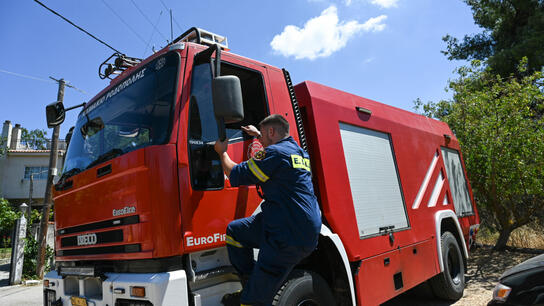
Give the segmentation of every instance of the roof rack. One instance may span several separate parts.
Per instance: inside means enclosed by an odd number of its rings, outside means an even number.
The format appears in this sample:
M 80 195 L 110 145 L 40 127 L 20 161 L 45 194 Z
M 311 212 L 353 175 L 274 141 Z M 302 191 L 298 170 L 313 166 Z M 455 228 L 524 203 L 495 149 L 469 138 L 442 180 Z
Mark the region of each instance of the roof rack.
M 192 27 L 177 38 L 171 43 L 173 44 L 179 42 L 193 42 L 199 44 L 211 46 L 216 44 L 220 46 L 224 50 L 228 50 L 228 42 L 226 37 L 196 27 Z

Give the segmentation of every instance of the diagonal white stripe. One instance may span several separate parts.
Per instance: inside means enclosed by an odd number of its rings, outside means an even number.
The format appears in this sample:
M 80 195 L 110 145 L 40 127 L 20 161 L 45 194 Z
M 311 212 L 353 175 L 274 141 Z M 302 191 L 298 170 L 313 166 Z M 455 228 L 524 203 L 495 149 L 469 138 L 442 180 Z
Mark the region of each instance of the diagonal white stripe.
M 437 179 L 434 187 L 432 193 L 431 197 L 428 204 L 428 207 L 433 207 L 437 206 L 438 198 L 442 190 L 445 180 L 441 171 Z
M 438 151 L 434 156 L 432 161 L 429 167 L 422 183 L 420 187 L 417 195 L 412 207 L 412 209 L 418 209 L 421 203 L 422 199 L 423 196 L 428 186 L 429 180 L 430 182 L 431 174 L 433 173 L 439 158 Z

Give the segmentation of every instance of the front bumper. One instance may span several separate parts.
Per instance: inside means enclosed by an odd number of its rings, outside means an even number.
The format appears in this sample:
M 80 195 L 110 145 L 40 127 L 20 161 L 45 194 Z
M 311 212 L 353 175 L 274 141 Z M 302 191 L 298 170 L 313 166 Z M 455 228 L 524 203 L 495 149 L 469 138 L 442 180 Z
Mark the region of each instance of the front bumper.
M 55 271 L 48 272 L 44 278 L 44 283 L 49 282 L 47 288 L 44 284 L 44 305 L 48 306 L 59 305 L 72 305 L 71 297 L 75 297 L 84 298 L 87 305 L 106 306 L 117 305 L 121 306 L 128 305 L 189 305 L 189 299 L 187 289 L 187 277 L 184 270 L 171 271 L 173 272 L 155 273 L 106 273 L 104 278 L 97 277 L 65 276 L 64 278 Z M 131 287 L 145 287 L 145 297 L 137 297 L 131 296 Z

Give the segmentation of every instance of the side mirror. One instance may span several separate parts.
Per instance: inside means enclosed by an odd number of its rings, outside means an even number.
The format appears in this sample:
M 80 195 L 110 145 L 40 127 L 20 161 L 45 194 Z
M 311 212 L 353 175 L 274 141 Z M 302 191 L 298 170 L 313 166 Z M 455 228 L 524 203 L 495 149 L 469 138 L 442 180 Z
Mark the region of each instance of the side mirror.
M 47 124 L 49 128 L 52 128 L 59 125 L 64 122 L 65 118 L 65 110 L 63 104 L 60 102 L 55 102 L 46 106 L 46 112 Z
M 239 78 L 232 75 L 220 76 L 214 78 L 212 82 L 212 93 L 215 117 L 218 119 L 219 138 L 223 141 L 226 137 L 225 124 L 240 122 L 244 119 L 243 103 L 241 87 Z
M 244 117 L 242 94 L 240 82 L 239 78 L 230 74 L 229 76 L 220 76 L 213 79 L 212 88 L 212 93 L 215 117 L 223 118 L 225 124 L 234 123 L 242 121 Z

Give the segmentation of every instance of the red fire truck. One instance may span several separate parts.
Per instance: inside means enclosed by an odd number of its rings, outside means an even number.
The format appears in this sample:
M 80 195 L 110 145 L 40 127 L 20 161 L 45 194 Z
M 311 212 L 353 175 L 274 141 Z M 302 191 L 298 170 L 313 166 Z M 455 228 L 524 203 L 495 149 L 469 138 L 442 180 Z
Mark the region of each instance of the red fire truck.
M 467 177 L 458 141 L 445 123 L 309 81 L 293 86 L 287 71 L 229 52 L 225 38 L 197 28 L 192 28 L 159 52 L 142 61 L 117 54 L 114 63 L 104 62 L 101 77 L 115 76 L 109 85 L 87 104 L 79 115 L 69 144 L 62 175 L 54 187 L 56 238 L 56 267 L 44 278 L 44 305 L 219 305 L 222 297 L 241 288 L 239 280 L 229 262 L 225 246 L 225 230 L 229 222 L 258 212 L 261 200 L 254 186 L 231 187 L 212 145 L 217 138 L 225 135 L 229 140 L 229 154 L 237 164 L 250 158 L 262 148 L 258 142 L 241 131 L 240 126 L 257 123 L 270 114 L 281 114 L 290 122 L 292 135 L 310 154 L 315 189 L 322 212 L 323 221 L 318 248 L 297 266 L 275 298 L 275 305 L 325 305 L 334 301 L 338 305 L 377 305 L 419 285 L 429 285 L 438 297 L 453 300 L 462 297 L 467 257 L 479 225 L 479 218 Z M 54 105 L 50 118 L 62 117 L 62 105 Z

